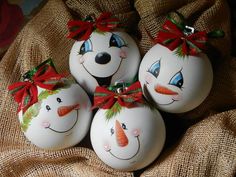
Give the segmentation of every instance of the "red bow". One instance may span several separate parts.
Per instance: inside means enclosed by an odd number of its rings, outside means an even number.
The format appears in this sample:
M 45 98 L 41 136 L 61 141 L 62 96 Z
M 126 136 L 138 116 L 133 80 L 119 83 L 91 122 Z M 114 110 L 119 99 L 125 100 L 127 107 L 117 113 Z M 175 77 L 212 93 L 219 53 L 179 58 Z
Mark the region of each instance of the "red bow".
M 173 23 L 169 20 L 168 20 L 164 23 L 163 27 L 163 31 L 160 31 L 157 35 L 156 42 L 161 44 L 173 51 L 173 50 L 177 49 L 176 53 L 180 55 L 180 56 L 191 55 L 196 55 L 203 50 L 200 49 L 205 49 L 205 45 L 207 40 L 207 33 L 204 31 L 197 32 L 192 34 L 186 34 Z
M 119 22 L 120 21 L 116 18 L 112 17 L 112 14 L 108 12 L 104 13 L 102 13 L 97 19 L 88 21 L 76 20 L 72 20 L 67 23 L 70 33 L 68 37 L 76 40 L 87 40 L 93 31 L 95 29 L 99 29 L 99 30 L 104 32 L 108 32 L 112 30 L 118 26 Z
M 98 108 L 107 109 L 111 108 L 117 101 L 120 105 L 120 106 L 129 107 L 127 108 L 134 106 L 135 103 L 138 102 L 142 103 L 143 102 L 142 93 L 140 82 L 136 82 L 130 86 L 121 93 L 116 93 L 107 89 L 103 87 L 98 86 L 95 91 L 94 98 L 94 104 L 93 108 L 100 107 Z
M 23 113 L 32 105 L 38 101 L 38 91 L 37 86 L 38 86 L 45 89 L 52 90 L 53 90 L 58 83 L 60 79 L 64 77 L 64 75 L 61 75 L 57 73 L 53 67 L 47 64 L 42 66 L 41 66 L 33 76 L 31 80 L 29 81 L 17 82 L 9 86 L 8 89 L 13 96 L 15 100 L 19 105 L 18 108 L 18 112 L 23 109 Z

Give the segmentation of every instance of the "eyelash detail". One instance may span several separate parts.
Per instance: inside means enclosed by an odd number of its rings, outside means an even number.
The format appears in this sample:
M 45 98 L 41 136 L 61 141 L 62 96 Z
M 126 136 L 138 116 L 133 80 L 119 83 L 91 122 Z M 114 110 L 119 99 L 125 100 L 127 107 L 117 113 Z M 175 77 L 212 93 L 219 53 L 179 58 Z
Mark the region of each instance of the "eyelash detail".
M 181 89 L 183 85 L 184 81 L 183 76 L 181 71 L 180 71 L 176 73 L 170 80 L 169 84 L 172 85 L 173 85 Z
M 125 124 L 126 123 L 122 123 L 122 128 L 125 130 L 127 130 L 127 128 Z
M 114 133 L 114 129 L 112 127 L 110 130 L 111 133 L 111 137 Z
M 62 102 L 61 98 L 58 97 L 57 100 L 58 103 L 61 103 Z
M 82 55 L 83 55 L 88 52 L 92 52 L 93 49 L 91 40 L 89 39 L 85 41 L 84 41 L 80 48 L 79 54 Z
M 115 34 L 112 34 L 111 38 L 110 39 L 109 46 L 112 47 L 116 47 L 120 48 L 126 46 L 127 46 L 127 45 L 123 39 L 119 36 Z
M 46 105 L 46 110 L 48 111 L 52 110 L 51 109 L 49 105 Z
M 151 73 L 153 76 L 157 78 L 159 76 L 161 64 L 160 65 L 160 60 L 157 61 L 151 65 L 151 66 L 148 70 L 147 72 Z

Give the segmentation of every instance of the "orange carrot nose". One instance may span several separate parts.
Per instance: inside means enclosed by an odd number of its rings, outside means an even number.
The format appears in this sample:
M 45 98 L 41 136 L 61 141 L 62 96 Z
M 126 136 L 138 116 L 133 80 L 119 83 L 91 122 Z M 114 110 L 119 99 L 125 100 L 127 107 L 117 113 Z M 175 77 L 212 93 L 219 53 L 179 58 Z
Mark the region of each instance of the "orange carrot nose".
M 121 125 L 120 124 L 120 123 L 117 119 L 115 125 L 116 136 L 116 140 L 118 145 L 122 147 L 126 147 L 124 146 L 128 145 L 128 139 Z
M 64 106 L 59 107 L 57 111 L 59 116 L 62 117 L 74 110 L 79 108 L 79 104 L 74 104 L 76 105 Z
M 178 95 L 178 93 L 173 91 L 173 90 L 170 89 L 166 87 L 162 86 L 158 84 L 158 85 L 154 87 L 156 88 L 154 88 L 157 93 L 168 95 Z

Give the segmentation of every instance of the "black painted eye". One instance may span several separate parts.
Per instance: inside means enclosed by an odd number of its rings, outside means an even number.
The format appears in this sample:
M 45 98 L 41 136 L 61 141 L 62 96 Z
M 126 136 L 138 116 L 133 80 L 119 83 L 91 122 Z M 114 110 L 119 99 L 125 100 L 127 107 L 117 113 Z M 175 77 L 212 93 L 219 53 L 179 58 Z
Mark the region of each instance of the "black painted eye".
M 51 110 L 50 106 L 48 105 L 46 105 L 46 109 L 47 111 Z
M 127 128 L 125 124 L 123 122 L 122 124 L 122 128 L 125 130 L 127 130 Z
M 111 137 L 114 133 L 114 129 L 112 127 L 110 130 L 111 133 Z
M 148 72 L 152 74 L 153 76 L 157 78 L 160 72 L 160 66 L 161 68 L 160 60 L 157 61 L 151 65 L 151 66 L 148 70 Z
M 123 39 L 119 36 L 115 34 L 112 34 L 111 39 L 110 37 L 110 42 L 109 43 L 110 47 L 116 47 L 120 48 L 124 46 L 128 46 L 127 45 Z
M 61 98 L 58 97 L 57 100 L 58 103 L 61 103 L 62 102 Z
M 92 50 L 92 44 L 89 38 L 88 40 L 84 41 L 84 42 L 80 48 L 79 54 L 82 55 L 83 55 L 88 52 L 91 52 Z

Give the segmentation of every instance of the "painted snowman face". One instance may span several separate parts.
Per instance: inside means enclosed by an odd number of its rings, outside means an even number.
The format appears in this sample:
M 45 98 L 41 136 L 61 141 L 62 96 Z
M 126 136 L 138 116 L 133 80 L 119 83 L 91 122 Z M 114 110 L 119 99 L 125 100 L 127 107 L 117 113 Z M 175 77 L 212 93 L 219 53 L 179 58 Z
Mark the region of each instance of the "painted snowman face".
M 157 105 L 158 108 L 162 110 L 167 112 L 178 113 L 189 111 L 200 105 L 208 95 L 212 86 L 213 78 L 213 73 L 212 68 L 210 62 L 208 58 L 205 54 L 201 54 L 198 56 L 190 56 L 183 58 L 178 57 L 175 53 L 171 51 L 167 48 L 157 44 L 147 52 L 142 61 L 139 71 L 139 80 L 143 88 L 145 96 L 149 99 L 153 100 Z
M 38 87 L 38 102 L 33 105 L 22 115 L 22 112 L 19 113 L 19 117 L 22 129 L 24 131 L 25 135 L 32 143 L 41 148 L 49 149 L 53 149 L 53 150 L 66 148 L 74 145 L 80 142 L 86 134 L 89 128 L 90 123 L 91 119 L 91 104 L 87 95 L 81 87 L 76 84 L 72 84 L 67 88 L 62 88 L 57 90 L 51 91 L 43 89 Z
M 140 169 L 148 165 L 155 160 L 156 157 L 158 156 L 162 149 L 165 141 L 165 126 L 162 118 L 159 112 L 155 111 L 156 112 L 151 111 L 149 107 L 138 107 L 130 109 L 126 108 L 122 108 L 121 112 L 117 115 L 109 120 L 107 120 L 104 116 L 106 110 L 99 110 L 96 114 L 93 120 L 91 128 L 91 142 L 94 149 L 96 153 L 102 161 L 113 168 L 117 169 L 130 171 Z
M 103 33 L 93 32 L 88 40 L 84 41 L 76 41 L 71 50 L 70 57 L 70 70 L 72 74 L 80 85 L 82 85 L 89 93 L 93 93 L 97 85 L 98 86 L 114 84 L 115 81 L 119 80 L 123 80 L 129 82 L 133 79 L 138 70 L 138 68 L 140 61 L 140 54 L 137 46 L 134 40 L 127 34 L 123 32 L 109 32 Z

